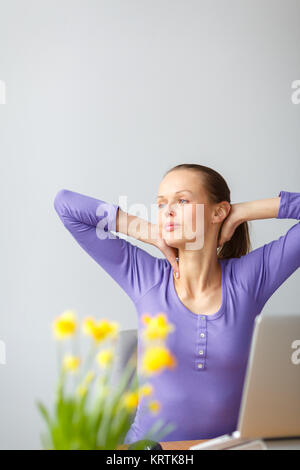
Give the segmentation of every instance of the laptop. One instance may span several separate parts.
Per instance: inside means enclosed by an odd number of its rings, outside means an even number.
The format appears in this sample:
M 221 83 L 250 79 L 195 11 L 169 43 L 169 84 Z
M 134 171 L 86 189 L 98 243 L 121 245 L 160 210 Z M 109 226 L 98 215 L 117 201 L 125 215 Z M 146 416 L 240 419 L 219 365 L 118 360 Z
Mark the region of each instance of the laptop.
M 291 439 L 300 438 L 300 314 L 264 314 L 256 315 L 249 357 L 247 366 L 239 415 L 237 430 L 230 434 L 226 434 L 192 446 L 189 450 L 210 450 L 226 449 L 249 442 L 255 439 Z

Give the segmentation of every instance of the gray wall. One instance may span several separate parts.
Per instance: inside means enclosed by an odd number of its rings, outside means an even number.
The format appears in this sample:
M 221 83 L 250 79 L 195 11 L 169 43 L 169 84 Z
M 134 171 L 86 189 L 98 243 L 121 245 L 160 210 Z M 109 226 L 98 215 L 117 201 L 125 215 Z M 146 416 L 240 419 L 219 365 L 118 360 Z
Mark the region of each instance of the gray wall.
M 85 315 L 107 316 L 121 323 L 122 328 L 136 328 L 137 320 L 133 304 L 124 292 L 76 243 L 60 222 L 53 208 L 53 199 L 58 189 L 65 188 L 117 203 L 120 195 L 127 195 L 129 204 L 137 202 L 153 203 L 161 177 L 170 166 L 184 162 L 196 162 L 210 166 L 222 173 L 231 188 L 233 202 L 277 196 L 280 190 L 299 191 L 300 106 L 292 103 L 292 82 L 300 78 L 300 0 L 80 0 L 0 0 L 0 79 L 6 82 L 6 105 L 0 105 L 0 125 L 1 271 L 0 338 L 6 345 L 6 365 L 0 365 L 0 448 L 40 448 L 39 433 L 44 427 L 34 406 L 38 397 L 50 404 L 56 377 L 55 346 L 50 329 L 53 318 L 67 308 L 74 308 L 82 319 Z M 264 308 L 269 311 L 299 311 L 298 294 L 300 275 L 298 270 L 273 296 Z M 295 221 L 289 220 L 251 221 L 252 241 L 255 248 L 284 234 Z M 159 252 L 144 245 L 152 253 L 160 256 Z

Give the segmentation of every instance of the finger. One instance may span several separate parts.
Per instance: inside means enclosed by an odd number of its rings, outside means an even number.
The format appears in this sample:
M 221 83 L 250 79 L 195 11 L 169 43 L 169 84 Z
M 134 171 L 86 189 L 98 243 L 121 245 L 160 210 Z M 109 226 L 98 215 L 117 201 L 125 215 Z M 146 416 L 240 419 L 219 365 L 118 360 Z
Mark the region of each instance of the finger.
M 222 248 L 224 244 L 224 240 L 219 240 L 218 244 L 218 248 Z
M 164 252 L 164 253 L 166 257 L 170 263 L 173 271 L 177 279 L 180 275 L 179 270 L 179 266 L 176 257 L 176 255 L 173 248 L 168 247 L 162 251 Z
M 172 261 L 170 261 L 172 266 L 172 268 L 176 278 L 178 279 L 180 276 L 178 263 L 176 259 L 176 258 L 172 257 Z
M 175 273 L 175 276 L 178 280 L 180 276 L 180 274 L 179 267 L 177 261 L 176 261 L 174 269 Z

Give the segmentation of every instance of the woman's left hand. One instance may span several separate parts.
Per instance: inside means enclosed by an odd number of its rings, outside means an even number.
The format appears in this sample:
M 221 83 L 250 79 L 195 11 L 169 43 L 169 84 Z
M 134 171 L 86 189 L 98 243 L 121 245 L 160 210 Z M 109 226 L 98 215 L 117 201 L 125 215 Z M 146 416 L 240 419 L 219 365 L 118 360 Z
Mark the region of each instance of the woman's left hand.
M 224 220 L 222 224 L 218 241 L 218 247 L 221 247 L 223 244 L 231 239 L 236 229 L 244 220 L 242 217 L 241 205 L 237 203 L 231 205 L 231 208 L 227 216 Z

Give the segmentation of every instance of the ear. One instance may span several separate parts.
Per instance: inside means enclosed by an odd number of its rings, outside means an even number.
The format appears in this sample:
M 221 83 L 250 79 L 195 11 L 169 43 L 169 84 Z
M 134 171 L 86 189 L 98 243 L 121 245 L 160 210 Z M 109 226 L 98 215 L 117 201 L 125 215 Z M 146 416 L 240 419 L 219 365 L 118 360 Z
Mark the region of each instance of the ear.
M 230 211 L 231 207 L 230 203 L 227 201 L 221 201 L 223 202 L 217 204 L 213 212 L 213 223 L 219 223 L 224 221 L 228 215 Z

